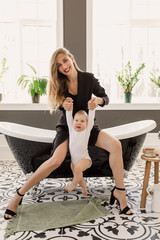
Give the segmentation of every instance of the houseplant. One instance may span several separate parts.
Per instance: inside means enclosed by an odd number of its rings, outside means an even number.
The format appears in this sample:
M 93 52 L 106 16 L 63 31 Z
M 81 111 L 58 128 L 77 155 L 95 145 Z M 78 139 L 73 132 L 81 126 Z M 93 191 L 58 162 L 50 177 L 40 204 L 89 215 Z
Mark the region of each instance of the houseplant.
M 123 90 L 125 95 L 125 102 L 131 102 L 132 91 L 134 87 L 139 80 L 138 76 L 141 71 L 145 66 L 145 65 L 143 62 L 141 65 L 134 73 L 132 73 L 132 69 L 130 61 L 128 61 L 124 68 L 121 72 L 117 73 L 117 78 L 122 87 Z
M 32 70 L 33 71 L 33 75 L 21 75 L 21 76 L 17 81 L 18 85 L 21 85 L 22 89 L 25 89 L 28 85 L 28 91 L 30 94 L 32 98 L 32 102 L 35 103 L 39 103 L 40 97 L 41 96 L 46 94 L 46 88 L 48 79 L 49 78 L 44 76 L 39 78 L 36 70 L 32 65 L 28 64 L 27 64 Z
M 6 65 L 7 63 L 7 58 L 2 58 L 2 60 L 0 66 L 0 103 L 2 99 L 2 94 L 3 82 L 3 78 L 5 73 L 7 72 L 8 68 Z
M 156 96 L 159 102 L 160 100 L 160 73 L 158 69 L 154 69 L 156 70 L 153 70 L 153 72 L 150 72 L 150 79 L 154 84 L 157 88 L 156 92 Z

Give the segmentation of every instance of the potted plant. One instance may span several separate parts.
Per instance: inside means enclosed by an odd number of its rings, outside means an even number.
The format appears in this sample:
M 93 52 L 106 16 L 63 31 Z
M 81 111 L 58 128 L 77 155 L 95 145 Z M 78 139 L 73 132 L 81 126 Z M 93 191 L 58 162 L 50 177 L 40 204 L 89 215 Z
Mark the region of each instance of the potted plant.
M 160 73 L 158 69 L 156 69 L 152 72 L 150 72 L 151 77 L 150 78 L 150 79 L 154 84 L 157 88 L 156 95 L 157 98 L 160 102 Z
M 2 60 L 0 66 L 0 103 L 2 99 L 2 92 L 3 84 L 3 80 L 2 80 L 4 76 L 5 73 L 7 72 L 8 68 L 6 65 L 7 61 L 7 58 L 2 58 Z
M 44 76 L 42 77 L 38 77 L 36 69 L 31 65 L 30 64 L 26 64 L 32 69 L 33 73 L 34 74 L 30 76 L 28 75 L 21 75 L 21 76 L 17 81 L 18 85 L 21 85 L 22 89 L 25 89 L 28 85 L 28 91 L 30 94 L 32 98 L 32 102 L 35 103 L 39 103 L 40 99 L 40 95 L 41 96 L 46 94 L 46 88 L 48 79 L 49 78 Z
M 121 69 L 123 70 L 117 74 L 117 78 L 123 89 L 125 96 L 125 102 L 131 102 L 132 91 L 134 87 L 139 80 L 138 76 L 141 71 L 145 66 L 145 65 L 143 62 L 141 65 L 134 73 L 132 73 L 132 69 L 130 61 L 128 61 L 124 68 L 125 69 Z

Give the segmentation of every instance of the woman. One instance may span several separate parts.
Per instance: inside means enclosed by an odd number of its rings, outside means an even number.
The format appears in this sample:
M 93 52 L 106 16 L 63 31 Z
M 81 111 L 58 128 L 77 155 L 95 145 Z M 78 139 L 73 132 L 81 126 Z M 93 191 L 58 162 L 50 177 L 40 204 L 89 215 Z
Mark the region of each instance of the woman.
M 90 73 L 82 72 L 78 67 L 72 54 L 67 49 L 61 48 L 54 52 L 51 58 L 50 67 L 50 78 L 48 86 L 49 103 L 51 108 L 55 110 L 59 109 L 62 110 L 62 115 L 57 125 L 57 134 L 53 143 L 53 150 L 51 158 L 42 164 L 36 171 L 16 193 L 9 203 L 4 216 L 5 219 L 10 219 L 16 214 L 18 206 L 23 201 L 21 201 L 25 193 L 32 187 L 50 174 L 54 170 L 59 167 L 64 160 L 68 150 L 68 137 L 69 137 L 65 114 L 66 110 L 71 111 L 72 101 L 67 101 L 68 97 L 73 100 L 73 116 L 78 110 L 83 110 L 87 111 L 87 109 L 94 110 L 98 105 L 103 106 L 109 102 L 109 100 L 104 90 L 99 84 L 98 80 Z M 97 125 L 94 125 L 92 129 L 89 141 L 89 145 L 93 145 L 105 149 L 110 153 L 109 158 L 110 167 L 111 167 L 115 181 L 115 186 L 111 193 L 110 205 L 114 203 L 115 199 L 120 203 L 120 212 L 128 215 L 132 214 L 132 212 L 127 205 L 126 196 L 123 178 L 123 167 L 122 150 L 120 142 L 116 139 L 99 129 Z M 93 93 L 96 97 L 92 98 Z

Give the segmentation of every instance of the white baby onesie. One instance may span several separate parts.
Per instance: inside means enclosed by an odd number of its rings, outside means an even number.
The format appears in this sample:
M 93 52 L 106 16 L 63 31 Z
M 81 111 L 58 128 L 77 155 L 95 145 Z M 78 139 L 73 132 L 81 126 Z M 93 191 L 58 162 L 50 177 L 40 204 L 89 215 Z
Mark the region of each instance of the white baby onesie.
M 69 147 L 71 158 L 72 161 L 74 165 L 79 161 L 77 160 L 83 159 L 81 158 L 91 159 L 88 152 L 88 143 L 90 135 L 91 130 L 94 124 L 94 122 L 95 110 L 89 110 L 88 121 L 88 122 L 87 126 L 85 130 L 79 132 L 74 130 L 73 126 L 73 122 L 72 111 L 66 111 L 66 117 L 69 130 Z

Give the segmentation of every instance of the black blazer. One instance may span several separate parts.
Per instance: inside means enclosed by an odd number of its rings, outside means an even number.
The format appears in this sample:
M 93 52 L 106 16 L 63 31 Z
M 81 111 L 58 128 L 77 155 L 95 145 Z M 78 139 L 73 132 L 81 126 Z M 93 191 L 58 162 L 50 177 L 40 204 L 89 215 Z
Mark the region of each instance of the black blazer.
M 86 110 L 84 111 L 88 112 L 88 101 L 92 98 L 92 94 L 93 94 L 98 97 L 100 97 L 102 98 L 104 102 L 101 106 L 103 107 L 105 105 L 109 103 L 109 99 L 106 93 L 105 92 L 104 88 L 100 86 L 99 82 L 94 76 L 92 73 L 78 71 L 78 94 L 75 96 L 71 95 L 68 91 L 68 88 L 65 93 L 65 97 L 72 97 L 74 101 L 73 110 L 73 116 L 77 111 L 82 110 Z M 59 122 L 58 125 L 64 124 L 64 123 L 66 124 L 65 114 L 65 110 L 61 107 L 60 109 L 63 113 L 62 117 L 61 117 Z
M 72 97 L 74 101 L 73 108 L 73 116 L 77 111 L 82 110 L 86 110 L 84 111 L 88 112 L 88 101 L 92 98 L 92 94 L 93 94 L 98 97 L 101 97 L 104 101 L 104 103 L 100 106 L 103 106 L 109 103 L 109 99 L 103 87 L 100 86 L 99 82 L 94 76 L 92 73 L 78 71 L 78 93 L 75 97 L 68 92 L 68 88 L 65 93 L 65 97 Z M 66 120 L 65 111 L 61 106 L 60 110 L 62 111 L 62 114 L 56 127 L 57 133 L 56 137 L 53 143 L 54 143 L 54 149 L 61 143 L 67 139 L 69 135 L 68 132 L 68 128 Z

